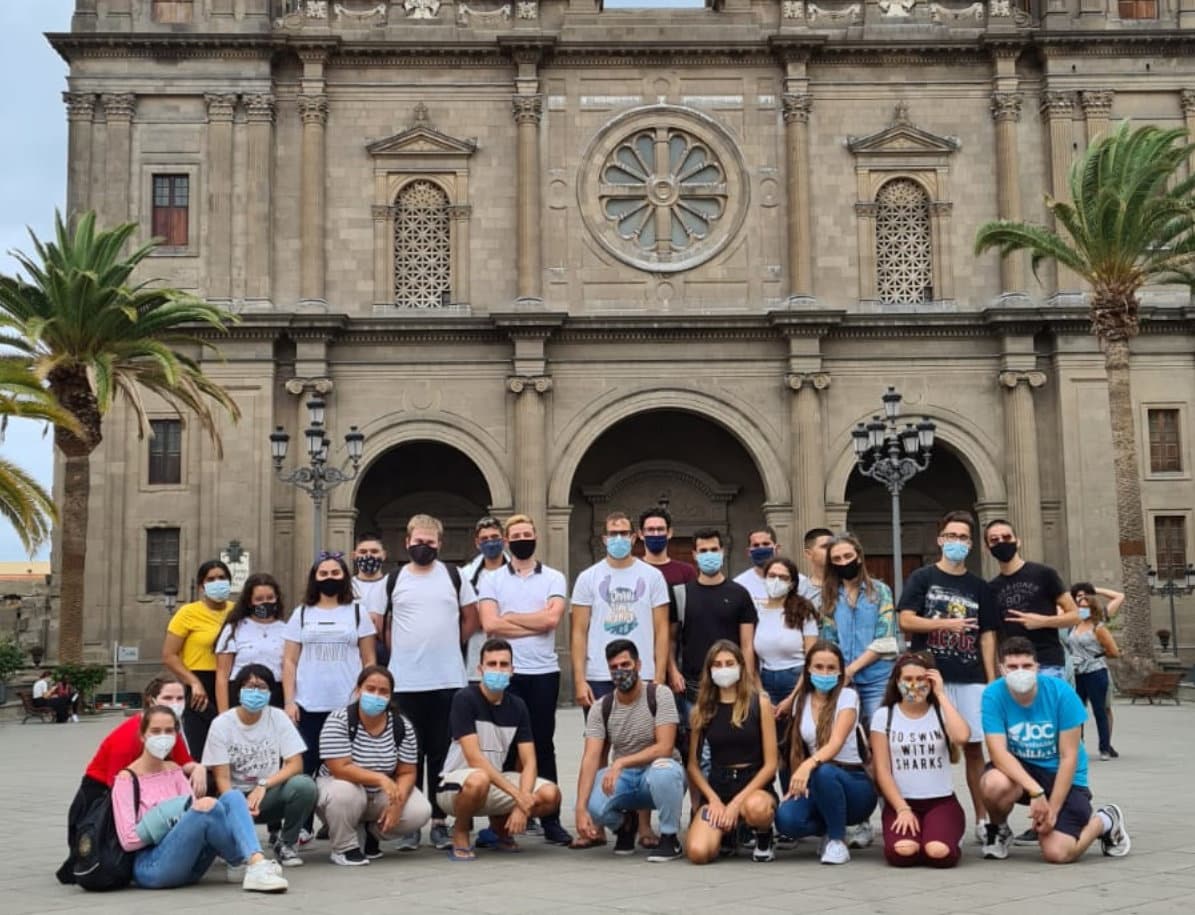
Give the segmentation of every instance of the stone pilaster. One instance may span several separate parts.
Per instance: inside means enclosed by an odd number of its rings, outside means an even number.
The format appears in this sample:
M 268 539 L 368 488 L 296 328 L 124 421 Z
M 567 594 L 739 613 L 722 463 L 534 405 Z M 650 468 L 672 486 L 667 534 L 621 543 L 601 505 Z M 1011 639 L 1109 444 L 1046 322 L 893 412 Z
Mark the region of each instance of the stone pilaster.
M 67 215 L 70 220 L 88 207 L 92 161 L 92 134 L 97 98 L 94 93 L 63 92 L 62 98 L 67 107 L 68 129 L 68 157 Z
M 129 187 L 131 169 L 131 152 L 132 126 L 136 105 L 136 95 L 129 93 L 105 94 L 101 97 L 106 119 L 106 155 L 104 171 L 102 221 L 109 228 L 130 220 Z
M 825 492 L 825 451 L 822 394 L 831 385 L 830 373 L 818 372 L 791 372 L 786 377 L 787 386 L 793 391 L 790 408 L 792 447 L 791 463 L 793 477 L 792 484 L 795 506 L 795 522 L 794 537 L 799 537 L 804 529 L 825 524 L 826 511 Z M 788 544 L 789 555 L 795 555 L 796 543 Z
M 1022 105 L 1022 96 L 1017 92 L 996 91 L 992 93 L 991 110 L 995 125 L 996 142 L 998 218 L 1008 220 L 1021 220 L 1020 191 L 1020 172 L 1017 145 L 1017 133 Z M 1025 290 L 1024 256 L 1018 253 L 1002 259 L 1000 264 L 1002 293 L 1019 293 Z
M 1195 137 L 1195 89 L 1182 89 L 1180 93 L 1180 102 L 1184 118 L 1185 126 L 1189 137 Z M 1195 162 L 1189 161 L 1187 168 L 1188 175 L 1195 171 Z M 1192 12 L 1192 24 L 1195 28 L 1195 12 Z
M 1049 141 L 1051 185 L 1052 197 L 1063 202 L 1069 202 L 1068 176 L 1073 157 L 1074 143 L 1073 115 L 1074 99 L 1072 93 L 1049 90 L 1043 93 L 1041 113 L 1047 124 Z M 1057 293 L 1078 292 L 1081 288 L 1079 278 L 1069 269 L 1060 265 L 1054 265 L 1056 280 L 1053 291 Z M 1053 217 L 1047 213 L 1047 222 L 1052 228 L 1055 224 Z
M 326 259 L 324 242 L 326 197 L 325 188 L 326 125 L 328 113 L 328 100 L 326 94 L 311 95 L 303 94 L 297 99 L 302 125 L 300 207 L 300 298 L 308 303 L 326 303 Z
M 520 300 L 542 300 L 541 240 L 539 130 L 543 112 L 543 96 L 539 94 L 517 94 L 512 97 L 513 116 L 517 127 L 517 295 Z
M 546 410 L 545 397 L 552 387 L 552 378 L 545 376 L 511 376 L 506 383 L 515 398 L 515 482 L 515 511 L 527 514 L 539 525 L 546 524 L 546 489 L 547 483 L 546 460 Z
M 247 178 L 247 236 L 245 297 L 248 308 L 266 308 L 272 300 L 272 234 L 270 217 L 272 198 L 272 155 L 275 102 L 273 94 L 247 95 L 244 99 L 248 134 L 246 162 Z
M 1108 134 L 1114 94 L 1112 89 L 1099 89 L 1097 90 L 1083 90 L 1080 94 L 1080 100 L 1085 119 L 1087 142 L 1089 146 L 1098 136 Z
M 207 93 L 204 97 L 207 108 L 207 139 L 208 161 L 206 199 L 208 204 L 207 223 L 204 234 L 206 238 L 207 286 L 205 292 L 208 299 L 221 302 L 231 302 L 232 259 L 233 123 L 237 98 L 235 94 Z
M 786 188 L 789 283 L 789 295 L 794 296 L 813 296 L 813 286 L 809 143 L 809 121 L 813 103 L 812 93 L 795 92 L 782 95 L 782 108 L 785 127 L 787 182 Z
M 1005 390 L 1004 405 L 1006 481 L 1010 519 L 1016 528 L 1025 556 L 1043 555 L 1041 492 L 1035 409 L 1032 391 L 1045 385 L 1047 375 L 1039 371 L 1004 370 L 998 376 L 999 383 Z

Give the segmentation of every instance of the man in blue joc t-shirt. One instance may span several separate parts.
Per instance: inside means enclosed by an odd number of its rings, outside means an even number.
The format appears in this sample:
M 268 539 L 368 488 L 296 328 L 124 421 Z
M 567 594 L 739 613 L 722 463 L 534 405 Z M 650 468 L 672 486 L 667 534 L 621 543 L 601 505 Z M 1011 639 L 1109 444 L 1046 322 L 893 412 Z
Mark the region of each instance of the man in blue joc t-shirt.
M 982 723 L 991 763 L 980 784 L 989 819 L 983 856 L 994 859 L 1007 859 L 1012 834 L 1006 820 L 1015 803 L 1028 805 L 1032 828 L 1036 832 L 1043 859 L 1051 863 L 1067 863 L 1077 860 L 1098 837 L 1105 856 L 1122 857 L 1128 854 L 1131 844 L 1121 809 L 1115 803 L 1102 806 L 1093 815 L 1088 782 L 1088 759 L 1080 734 L 1087 712 L 1074 690 L 1062 679 L 1038 676 L 1038 663 L 1034 646 L 1026 637 L 1010 637 L 999 646 L 1000 678 L 985 688 L 982 700 Z

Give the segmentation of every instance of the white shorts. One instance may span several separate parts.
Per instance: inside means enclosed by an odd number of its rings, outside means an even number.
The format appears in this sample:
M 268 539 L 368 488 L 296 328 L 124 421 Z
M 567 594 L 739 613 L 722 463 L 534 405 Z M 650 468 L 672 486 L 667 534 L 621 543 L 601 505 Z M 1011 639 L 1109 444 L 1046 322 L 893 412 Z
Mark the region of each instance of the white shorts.
M 970 729 L 969 743 L 982 743 L 984 738 L 982 723 L 982 698 L 986 685 L 981 683 L 966 683 L 962 684 L 946 683 L 946 690 L 951 702 L 968 725 Z

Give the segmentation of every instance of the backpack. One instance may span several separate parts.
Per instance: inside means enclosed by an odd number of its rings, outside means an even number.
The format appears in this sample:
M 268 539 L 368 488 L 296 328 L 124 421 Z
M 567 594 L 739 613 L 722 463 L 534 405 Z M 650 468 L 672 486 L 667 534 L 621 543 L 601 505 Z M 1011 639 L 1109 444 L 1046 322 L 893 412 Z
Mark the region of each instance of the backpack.
M 607 735 L 605 743 L 606 747 L 603 751 L 603 755 L 607 752 L 610 744 L 609 729 L 609 721 L 613 710 L 615 698 L 614 693 L 609 693 L 601 699 L 601 714 L 603 725 Z M 657 697 L 657 684 L 649 682 L 645 684 L 647 704 L 653 720 L 657 713 L 658 706 Z
M 382 633 L 376 647 L 376 661 L 379 665 L 388 666 L 391 652 L 391 626 L 393 615 L 393 591 L 401 571 L 405 564 L 397 567 L 389 572 L 386 579 L 386 606 L 383 614 Z M 459 568 L 451 563 L 441 563 L 447 571 L 454 588 L 455 599 L 459 602 L 459 595 L 462 582 Z
M 132 881 L 135 852 L 125 851 L 118 839 L 112 802 L 112 788 L 89 806 L 77 825 L 73 850 L 73 877 L 76 884 L 87 891 L 106 891 L 123 888 Z M 140 806 L 139 780 L 130 768 L 125 769 L 132 777 L 134 812 L 138 811 Z
M 405 736 L 405 722 L 403 717 L 392 703 L 389 709 L 391 718 L 392 736 L 396 750 L 400 750 Z M 346 713 L 350 743 L 354 742 L 360 726 L 360 719 L 359 702 L 355 702 L 346 707 Z

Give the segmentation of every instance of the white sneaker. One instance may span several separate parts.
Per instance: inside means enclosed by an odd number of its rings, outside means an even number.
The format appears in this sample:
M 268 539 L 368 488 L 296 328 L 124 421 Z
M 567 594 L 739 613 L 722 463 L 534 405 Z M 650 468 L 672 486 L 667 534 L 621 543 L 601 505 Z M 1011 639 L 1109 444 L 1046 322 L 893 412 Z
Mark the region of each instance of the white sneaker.
M 988 842 L 986 834 L 983 849 L 983 855 L 985 859 L 1003 860 L 1008 858 L 1010 845 L 1013 838 L 1011 828 L 1006 824 L 1000 824 L 994 841 Z
M 313 839 L 313 834 L 305 828 L 300 830 L 297 841 L 297 846 L 302 847 L 310 843 Z
M 236 865 L 226 864 L 226 882 L 231 883 L 242 883 L 246 875 L 246 867 L 244 864 Z
M 1112 828 L 1099 837 L 1103 853 L 1107 856 L 1120 857 L 1126 856 L 1131 848 L 1131 840 L 1126 828 L 1126 822 L 1123 812 L 1117 804 L 1107 804 L 1098 810 L 1112 821 Z
M 242 884 L 242 888 L 247 891 L 271 893 L 279 893 L 286 892 L 288 888 L 288 881 L 282 877 L 276 862 L 268 859 L 264 859 L 245 868 L 244 878 Z
M 976 821 L 974 832 L 976 843 L 982 846 L 987 844 L 987 838 L 986 827 L 988 822 L 986 818 Z
M 413 832 L 401 835 L 398 839 L 394 846 L 397 851 L 408 852 L 417 851 L 420 845 L 421 837 L 421 832 L 417 830 Z
M 863 822 L 846 828 L 846 844 L 848 848 L 860 849 L 865 848 L 871 845 L 874 839 L 873 829 L 869 821 Z
M 820 858 L 821 864 L 837 865 L 847 863 L 852 859 L 847 844 L 840 840 L 828 839 L 826 842 Z
M 78 723 L 79 722 L 79 718 L 77 714 L 72 713 L 70 717 L 70 721 L 74 723 Z

